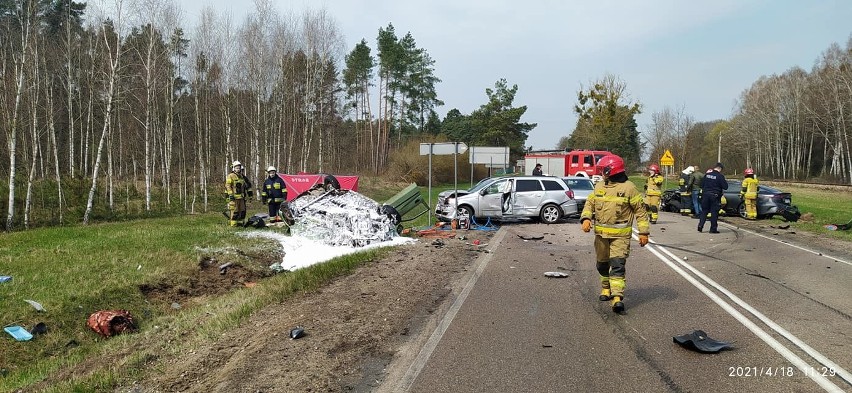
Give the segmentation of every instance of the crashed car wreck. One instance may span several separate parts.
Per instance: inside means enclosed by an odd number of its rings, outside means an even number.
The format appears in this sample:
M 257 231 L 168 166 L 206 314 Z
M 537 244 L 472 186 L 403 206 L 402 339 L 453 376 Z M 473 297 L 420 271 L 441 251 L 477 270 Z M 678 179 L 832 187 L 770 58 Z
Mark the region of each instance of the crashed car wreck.
M 324 182 L 323 186 L 317 187 L 301 195 L 281 208 L 289 210 L 283 215 L 291 217 L 290 230 L 292 235 L 308 238 L 328 245 L 337 246 L 362 247 L 369 244 L 390 240 L 397 235 L 396 228 L 397 223 L 393 214 L 387 214 L 380 204 L 354 190 L 342 190 L 333 186 L 334 182 Z

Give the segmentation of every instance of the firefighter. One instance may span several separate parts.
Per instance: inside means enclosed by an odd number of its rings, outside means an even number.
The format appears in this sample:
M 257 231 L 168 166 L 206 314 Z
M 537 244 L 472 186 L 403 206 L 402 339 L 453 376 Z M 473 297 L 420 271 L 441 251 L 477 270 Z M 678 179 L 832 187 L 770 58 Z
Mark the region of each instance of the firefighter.
M 226 194 L 228 199 L 229 221 L 230 226 L 244 225 L 244 221 L 246 217 L 246 201 L 254 194 L 251 190 L 251 184 L 247 178 L 242 174 L 242 165 L 240 161 L 234 161 L 232 164 L 232 171 L 227 175 L 225 183 Z
M 623 160 L 617 155 L 609 155 L 600 159 L 597 165 L 603 172 L 603 181 L 596 184 L 593 193 L 589 195 L 581 216 L 582 230 L 589 233 L 594 223 L 595 238 L 594 243 L 596 255 L 596 266 L 600 276 L 601 288 L 599 300 L 604 301 L 611 300 L 612 310 L 617 313 L 624 311 L 625 268 L 626 260 L 629 255 L 633 221 L 636 220 L 640 247 L 644 247 L 649 241 L 649 222 L 647 212 L 640 193 L 632 182 L 628 180 Z
M 644 201 L 646 208 L 650 213 L 650 224 L 656 224 L 657 221 L 661 195 L 661 188 L 660 188 L 664 181 L 664 177 L 660 173 L 659 165 L 654 164 L 649 165 L 649 176 L 644 187 L 645 193 L 645 197 Z
M 281 222 L 282 220 L 280 213 L 281 206 L 287 199 L 287 191 L 286 186 L 282 178 L 277 173 L 277 169 L 273 166 L 268 166 L 267 171 L 268 176 L 264 183 L 261 192 L 262 202 L 268 206 L 269 216 L 270 222 Z
M 744 178 L 742 182 L 742 188 L 740 192 L 740 199 L 745 203 L 746 219 L 751 220 L 757 220 L 757 205 L 758 185 L 758 181 L 754 174 L 754 171 L 751 167 L 744 170 Z
M 681 215 L 689 215 L 692 213 L 691 202 L 691 191 L 690 182 L 691 176 L 694 171 L 695 170 L 693 166 L 689 166 L 682 171 L 679 180 L 679 189 L 681 205 L 680 212 Z

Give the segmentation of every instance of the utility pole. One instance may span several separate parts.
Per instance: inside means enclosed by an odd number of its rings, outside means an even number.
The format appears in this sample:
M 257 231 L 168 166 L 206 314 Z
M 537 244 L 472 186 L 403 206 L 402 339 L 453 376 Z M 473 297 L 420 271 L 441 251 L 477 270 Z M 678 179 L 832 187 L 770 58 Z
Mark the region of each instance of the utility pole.
M 721 149 L 722 133 L 720 129 L 719 136 L 718 147 L 717 158 L 717 162 L 721 162 Z

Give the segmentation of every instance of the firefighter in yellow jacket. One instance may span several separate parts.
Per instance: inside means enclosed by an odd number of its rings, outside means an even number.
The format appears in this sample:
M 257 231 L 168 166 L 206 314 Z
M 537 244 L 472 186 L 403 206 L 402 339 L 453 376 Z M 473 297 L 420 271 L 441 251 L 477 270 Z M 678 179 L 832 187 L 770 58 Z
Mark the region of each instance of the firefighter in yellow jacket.
M 243 224 L 246 217 L 246 205 L 247 199 L 251 197 L 253 193 L 251 190 L 251 184 L 247 178 L 242 174 L 242 164 L 238 161 L 232 162 L 232 171 L 227 175 L 225 183 L 226 196 L 228 200 L 229 222 L 229 226 L 236 226 L 239 224 Z
M 654 164 L 649 165 L 649 176 L 644 187 L 645 193 L 645 197 L 644 201 L 646 208 L 650 213 L 650 224 L 656 224 L 658 217 L 658 213 L 661 196 L 661 186 L 664 182 L 664 178 L 660 173 L 659 165 Z
M 751 220 L 757 220 L 757 199 L 759 186 L 758 181 L 754 174 L 754 171 L 751 167 L 744 170 L 744 178 L 742 182 L 742 188 L 740 192 L 740 198 L 744 201 L 746 213 L 746 219 Z
M 597 165 L 602 168 L 605 180 L 596 184 L 593 193 L 589 195 L 581 216 L 582 230 L 588 233 L 594 225 L 595 236 L 596 266 L 600 276 L 601 288 L 599 299 L 603 301 L 610 300 L 613 311 L 618 313 L 624 311 L 625 268 L 626 260 L 629 255 L 633 221 L 636 220 L 638 231 L 639 244 L 644 247 L 649 242 L 649 220 L 642 196 L 632 182 L 628 180 L 623 160 L 615 155 L 609 155 L 600 159 Z

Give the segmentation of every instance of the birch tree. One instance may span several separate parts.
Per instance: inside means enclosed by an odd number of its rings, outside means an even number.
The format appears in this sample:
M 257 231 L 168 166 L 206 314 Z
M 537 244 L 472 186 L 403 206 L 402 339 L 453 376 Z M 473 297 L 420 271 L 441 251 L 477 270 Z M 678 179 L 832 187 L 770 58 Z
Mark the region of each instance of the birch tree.
M 112 121 L 113 99 L 116 94 L 116 87 L 122 52 L 122 41 L 120 35 L 122 24 L 122 0 L 115 0 L 114 5 L 114 22 L 105 21 L 100 28 L 101 37 L 106 50 L 105 54 L 108 61 L 105 78 L 106 89 L 103 93 L 103 100 L 105 105 L 102 130 L 95 156 L 92 173 L 92 184 L 89 191 L 83 221 L 84 226 L 88 224 L 93 205 L 100 167 L 102 154 L 106 138 Z
M 18 121 L 24 90 L 25 75 L 30 64 L 30 52 L 32 51 L 33 37 L 35 33 L 36 13 L 37 9 L 35 0 L 28 0 L 21 3 L 21 7 L 16 10 L 16 20 L 20 36 L 20 53 L 11 48 L 8 53 L 12 53 L 13 65 L 13 73 L 15 84 L 14 104 L 11 110 L 10 121 L 6 124 L 7 144 L 9 155 L 9 169 L 7 218 L 5 228 L 9 232 L 13 226 L 13 221 L 15 214 L 15 191 Z

